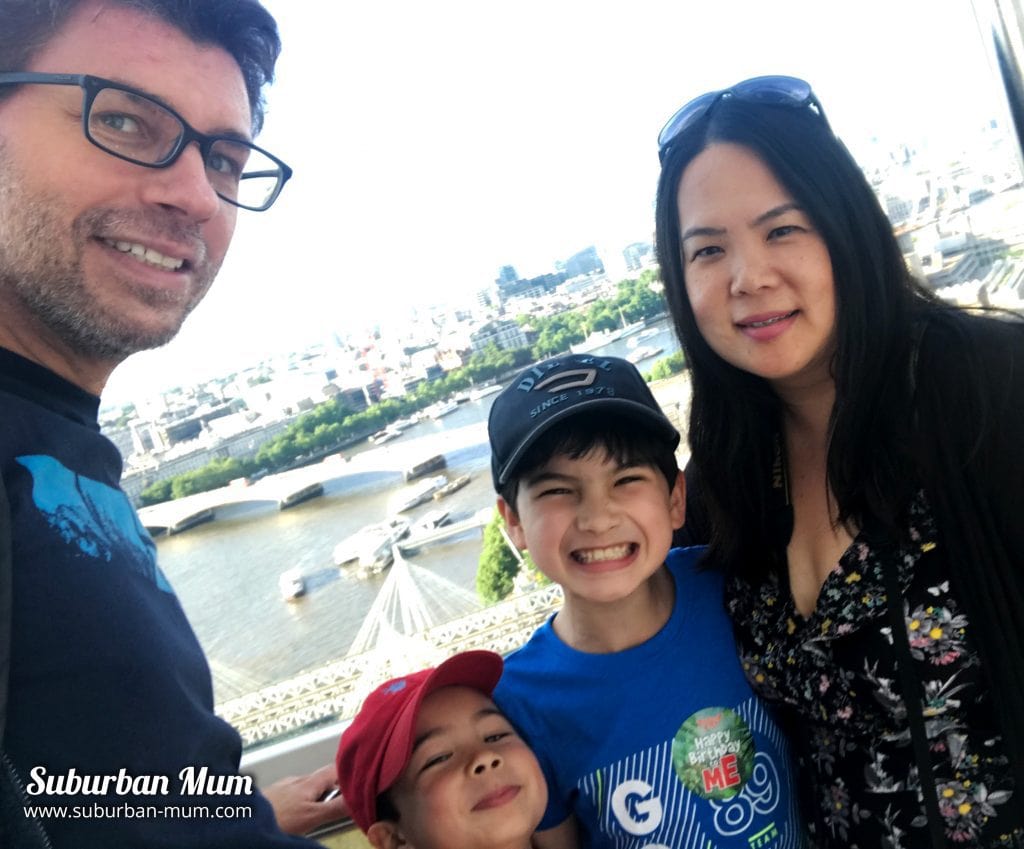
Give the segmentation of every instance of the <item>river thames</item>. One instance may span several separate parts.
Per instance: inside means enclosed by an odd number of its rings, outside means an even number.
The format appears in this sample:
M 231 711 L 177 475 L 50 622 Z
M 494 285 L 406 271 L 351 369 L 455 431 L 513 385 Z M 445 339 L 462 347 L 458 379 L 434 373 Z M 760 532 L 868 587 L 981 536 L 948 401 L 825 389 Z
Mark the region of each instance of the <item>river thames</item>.
M 347 462 L 324 463 L 324 495 L 283 512 L 265 503 L 237 505 L 219 510 L 216 520 L 171 537 L 157 538 L 159 562 L 175 590 L 211 663 L 218 702 L 265 687 L 347 655 L 388 573 L 361 579 L 350 569 L 333 565 L 333 547 L 367 524 L 385 519 L 389 498 L 404 486 L 401 470 L 435 454 L 445 454 L 449 479 L 465 473 L 472 475 L 471 483 L 439 503 L 429 502 L 405 514 L 414 521 L 430 510 L 443 507 L 456 521 L 495 503 L 490 477 L 486 423 L 493 395 L 467 403 L 438 421 L 425 419 L 398 439 L 376 448 L 366 443 L 346 451 Z M 420 598 L 405 601 L 422 603 L 436 625 L 481 607 L 475 591 L 475 574 L 481 546 L 481 531 L 475 530 L 406 556 Z M 306 578 L 307 594 L 295 602 L 283 602 L 278 587 L 279 574 L 297 566 Z M 654 325 L 658 332 L 638 344 L 664 348 L 663 357 L 679 349 L 667 321 Z M 623 356 L 630 350 L 626 339 L 600 349 L 600 353 Z M 639 364 L 647 371 L 660 356 Z

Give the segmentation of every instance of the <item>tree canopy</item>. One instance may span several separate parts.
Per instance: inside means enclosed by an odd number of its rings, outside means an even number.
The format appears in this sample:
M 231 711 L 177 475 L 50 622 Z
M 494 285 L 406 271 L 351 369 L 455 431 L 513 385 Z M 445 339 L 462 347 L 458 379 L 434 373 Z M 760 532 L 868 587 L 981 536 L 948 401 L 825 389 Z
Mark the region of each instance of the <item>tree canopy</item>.
M 496 509 L 492 518 L 484 530 L 482 548 L 476 576 L 476 587 L 481 600 L 487 604 L 493 604 L 507 597 L 513 590 L 515 577 L 520 572 L 521 562 L 511 548 L 502 533 L 504 521 Z

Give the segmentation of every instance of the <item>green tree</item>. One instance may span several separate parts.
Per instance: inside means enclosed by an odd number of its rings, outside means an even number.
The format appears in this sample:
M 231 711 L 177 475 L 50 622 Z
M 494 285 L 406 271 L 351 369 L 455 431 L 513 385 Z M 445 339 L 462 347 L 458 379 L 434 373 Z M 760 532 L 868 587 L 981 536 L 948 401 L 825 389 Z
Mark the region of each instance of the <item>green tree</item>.
M 640 284 L 646 287 L 649 287 L 653 285 L 660 285 L 660 270 L 652 268 L 648 268 L 641 272 L 637 281 Z
M 685 359 L 682 350 L 677 352 L 657 362 L 646 376 L 649 381 L 659 380 L 667 378 L 682 371 L 685 367 Z
M 622 280 L 619 284 L 614 304 L 621 312 L 625 319 L 630 322 L 645 318 L 649 318 L 667 311 L 667 306 L 659 286 L 656 292 L 654 287 L 657 282 L 656 275 L 649 269 L 641 274 L 639 278 Z
M 213 460 L 199 469 L 176 476 L 171 479 L 171 494 L 173 498 L 179 498 L 225 486 L 232 480 L 245 476 L 249 470 L 247 463 L 231 458 L 223 458 Z
M 140 498 L 143 506 L 149 506 L 171 500 L 172 498 L 172 480 L 166 479 L 155 482 L 141 491 Z
M 583 315 L 578 312 L 566 312 L 557 315 L 537 318 L 535 322 L 536 341 L 531 350 L 533 359 L 537 360 L 569 350 L 571 345 L 583 341 L 586 335 Z
M 591 332 L 598 332 L 608 330 L 612 330 L 620 326 L 620 322 L 618 314 L 614 309 L 612 303 L 605 301 L 601 301 L 596 303 L 587 311 L 586 322 Z
M 482 550 L 476 576 L 476 586 L 479 597 L 487 604 L 493 604 L 503 599 L 510 594 L 514 586 L 514 580 L 520 569 L 521 561 L 510 548 L 502 533 L 504 522 L 496 509 L 493 518 L 484 529 Z

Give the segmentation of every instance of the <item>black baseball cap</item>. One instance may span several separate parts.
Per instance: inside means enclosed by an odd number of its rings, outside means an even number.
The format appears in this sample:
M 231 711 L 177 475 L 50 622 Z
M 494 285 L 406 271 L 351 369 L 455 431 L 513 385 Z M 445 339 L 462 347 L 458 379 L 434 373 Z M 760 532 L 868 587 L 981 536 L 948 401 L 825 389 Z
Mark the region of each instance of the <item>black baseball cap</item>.
M 629 361 L 615 357 L 570 354 L 539 362 L 525 370 L 497 396 L 490 410 L 488 424 L 493 482 L 496 490 L 507 483 L 517 465 L 531 446 L 553 426 L 577 415 L 611 413 L 628 416 L 648 425 L 675 449 L 680 440 L 679 433 L 662 411 L 642 376 Z

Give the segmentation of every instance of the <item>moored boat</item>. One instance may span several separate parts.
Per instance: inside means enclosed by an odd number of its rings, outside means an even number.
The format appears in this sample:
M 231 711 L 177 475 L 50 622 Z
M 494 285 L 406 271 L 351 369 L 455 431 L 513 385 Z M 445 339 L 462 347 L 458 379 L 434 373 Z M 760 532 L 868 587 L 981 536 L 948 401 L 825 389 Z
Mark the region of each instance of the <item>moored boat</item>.
M 442 527 L 450 522 L 450 511 L 439 509 L 430 511 L 423 516 L 414 524 L 410 530 L 410 536 L 415 536 L 418 534 L 428 533 Z
M 458 403 L 454 400 L 439 402 L 427 408 L 426 412 L 432 418 L 436 420 L 453 412 L 458 408 Z
M 353 535 L 338 543 L 333 550 L 333 558 L 335 565 L 340 566 L 359 560 L 369 550 L 375 547 L 375 543 L 387 539 L 389 546 L 408 535 L 410 525 L 409 521 L 401 517 L 395 517 L 386 521 L 366 525 Z
M 391 425 L 375 433 L 369 437 L 369 441 L 374 444 L 380 445 L 397 438 L 402 435 L 402 430 L 394 425 Z
M 663 352 L 664 348 L 651 346 L 642 346 L 632 351 L 625 358 L 634 364 L 658 355 Z
M 570 346 L 572 353 L 577 354 L 589 353 L 594 351 L 615 341 L 619 338 L 619 332 L 606 330 L 592 332 L 584 341 Z
M 499 384 L 491 384 L 491 385 L 479 387 L 470 391 L 469 398 L 472 401 L 477 401 L 487 396 L 501 391 L 503 387 Z
M 444 475 L 432 477 L 410 486 L 404 490 L 397 493 L 392 498 L 389 504 L 389 514 L 396 514 L 404 512 L 430 499 L 435 492 L 448 483 L 448 478 Z
M 464 474 L 453 479 L 448 483 L 433 493 L 433 500 L 438 501 L 447 496 L 464 487 L 471 481 L 471 474 Z
M 285 601 L 294 601 L 306 594 L 306 588 L 305 581 L 298 566 L 284 572 L 279 576 L 278 585 L 280 594 Z
M 378 574 L 393 564 L 394 560 L 393 546 L 394 542 L 388 534 L 383 534 L 377 538 L 368 540 L 365 547 L 358 557 L 358 572 L 362 575 Z

